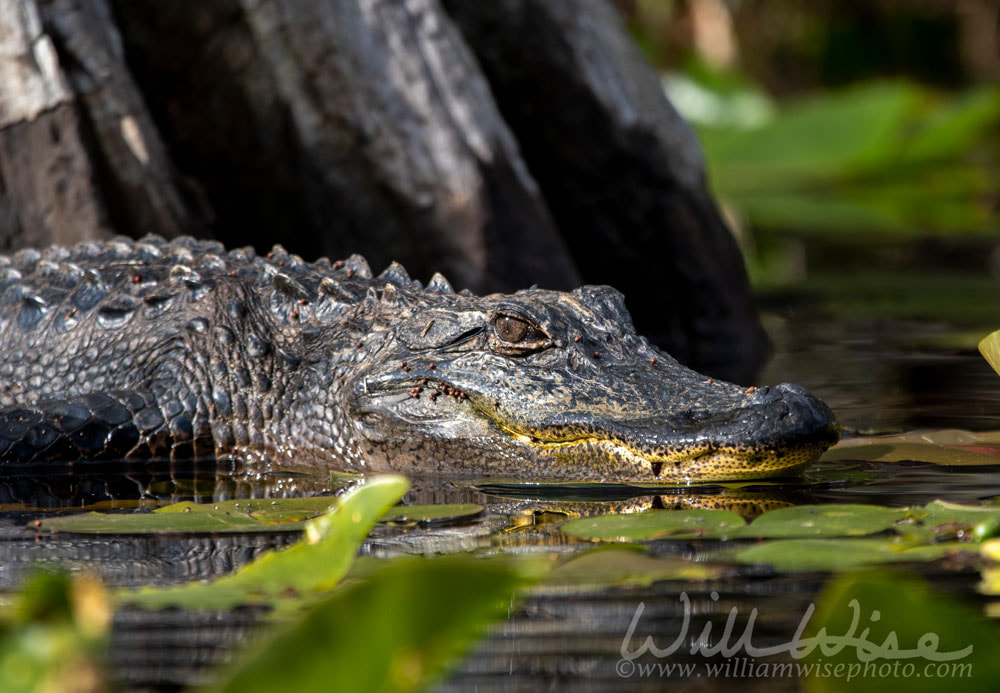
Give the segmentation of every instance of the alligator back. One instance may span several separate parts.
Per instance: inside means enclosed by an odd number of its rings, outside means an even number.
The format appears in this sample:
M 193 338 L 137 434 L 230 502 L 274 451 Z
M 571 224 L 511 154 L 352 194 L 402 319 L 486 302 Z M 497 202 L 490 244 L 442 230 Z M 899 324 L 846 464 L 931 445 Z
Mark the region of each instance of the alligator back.
M 246 248 L 227 252 L 219 243 L 183 238 L 168 242 L 152 236 L 137 242 L 126 239 L 18 252 L 0 259 L 0 401 L 3 423 L 0 427 L 0 453 L 7 461 L 28 462 L 41 458 L 194 457 L 214 454 L 220 449 L 267 442 L 269 423 L 281 413 L 301 357 L 300 331 L 314 319 L 333 325 L 344 302 L 332 300 L 316 303 L 322 281 L 336 274 L 361 280 L 371 275 L 364 261 L 306 263 L 278 247 L 265 258 Z

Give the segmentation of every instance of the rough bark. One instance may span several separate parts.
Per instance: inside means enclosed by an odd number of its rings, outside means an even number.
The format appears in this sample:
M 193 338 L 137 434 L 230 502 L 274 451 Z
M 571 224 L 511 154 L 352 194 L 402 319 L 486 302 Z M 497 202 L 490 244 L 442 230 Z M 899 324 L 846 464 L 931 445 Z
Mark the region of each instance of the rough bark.
M 168 237 L 196 227 L 174 184 L 167 156 L 122 59 L 120 39 L 102 0 L 79 3 L 62 0 L 8 0 L 0 3 L 0 136 L 0 229 L 4 248 L 105 238 L 115 232 L 137 235 L 152 231 Z
M 0 0 L 0 249 L 70 242 L 122 233 L 129 235 L 191 233 L 264 250 L 277 241 L 308 258 L 364 253 L 376 268 L 397 259 L 419 278 L 441 269 L 457 285 L 482 291 L 514 289 L 533 284 L 568 289 L 582 281 L 612 284 L 624 292 L 638 326 L 683 361 L 716 376 L 748 381 L 767 348 L 736 247 L 705 188 L 701 155 L 691 132 L 664 99 L 657 76 L 639 56 L 612 7 L 603 0 L 446 0 L 457 26 L 437 0 L 357 0 L 319 3 L 308 0 L 177 0 Z
M 223 242 L 249 242 L 264 246 L 279 240 L 305 256 L 364 253 L 376 268 L 397 259 L 419 277 L 440 269 L 458 285 L 480 290 L 511 289 L 538 280 L 561 289 L 579 280 L 534 183 L 468 49 L 435 0 L 337 2 L 319 3 L 303 0 L 225 0 L 213 3 L 116 1 L 132 63 L 182 167 L 200 178 L 216 215 L 214 231 Z
M 667 101 L 656 73 L 643 59 L 611 4 L 603 0 L 505 0 L 499 1 L 445 0 L 446 6 L 478 56 L 504 116 L 514 134 L 586 282 L 611 284 L 623 292 L 640 332 L 651 334 L 675 356 L 705 373 L 740 381 L 750 380 L 768 352 L 768 342 L 758 320 L 739 250 L 707 190 L 702 156 L 694 134 Z

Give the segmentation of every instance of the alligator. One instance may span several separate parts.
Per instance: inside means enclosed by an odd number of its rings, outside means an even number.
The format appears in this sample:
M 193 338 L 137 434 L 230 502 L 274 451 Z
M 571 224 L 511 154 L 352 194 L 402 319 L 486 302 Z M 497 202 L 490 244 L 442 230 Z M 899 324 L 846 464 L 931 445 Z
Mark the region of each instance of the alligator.
M 607 286 L 585 286 L 568 293 L 533 288 L 483 297 L 456 290 L 438 273 L 424 286 L 395 262 L 375 277 L 363 257 L 307 262 L 277 246 L 264 257 L 247 248 L 228 250 L 214 241 L 149 237 L 22 250 L 0 258 L 0 469 L 97 460 L 232 458 L 254 465 L 312 467 L 366 472 L 459 473 L 523 479 L 566 479 L 630 482 L 694 482 L 788 475 L 811 463 L 840 437 L 831 409 L 802 388 L 791 384 L 746 388 L 698 375 L 635 333 L 621 293 Z

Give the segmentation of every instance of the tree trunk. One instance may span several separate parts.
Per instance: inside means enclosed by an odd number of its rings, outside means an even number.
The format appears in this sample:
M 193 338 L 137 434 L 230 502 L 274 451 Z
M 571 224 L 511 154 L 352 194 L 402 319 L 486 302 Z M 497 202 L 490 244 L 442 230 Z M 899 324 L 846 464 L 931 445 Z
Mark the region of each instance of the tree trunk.
M 120 38 L 102 0 L 79 3 L 62 0 L 3 0 L 0 4 L 0 196 L 2 247 L 10 248 L 92 240 L 120 233 L 138 236 L 151 231 L 168 237 L 198 229 L 173 182 L 173 173 L 162 144 L 123 61 Z
M 603 0 L 446 1 L 450 17 L 437 0 L 361 0 L 319 3 L 308 0 L 75 0 L 0 0 L 0 248 L 128 235 L 192 233 L 263 250 L 278 242 L 307 258 L 363 253 L 376 269 L 398 259 L 418 278 L 442 270 L 457 285 L 480 291 L 511 290 L 534 284 L 567 290 L 585 280 L 621 288 L 640 328 L 679 358 L 714 375 L 746 382 L 767 350 L 738 252 L 705 188 L 702 159 L 692 133 L 666 102 L 656 75 L 638 54 L 612 7 Z
M 147 94 L 183 169 L 200 180 L 216 214 L 214 230 L 220 241 L 268 246 L 279 239 L 304 256 L 364 254 L 376 269 L 396 259 L 419 277 L 441 269 L 455 284 L 478 290 L 514 289 L 541 278 L 556 288 L 567 288 L 580 281 L 533 181 L 465 43 L 434 0 L 317 3 L 306 0 L 223 0 L 211 3 L 114 0 L 132 63 L 141 83 L 157 86 Z
M 702 155 L 695 136 L 666 99 L 657 73 L 645 62 L 613 7 L 604 0 L 505 0 L 498 2 L 443 0 L 479 58 L 505 118 L 513 130 L 586 283 L 610 284 L 623 292 L 639 331 L 651 335 L 677 358 L 708 374 L 748 382 L 764 359 L 770 346 L 756 313 L 739 249 L 707 191 Z

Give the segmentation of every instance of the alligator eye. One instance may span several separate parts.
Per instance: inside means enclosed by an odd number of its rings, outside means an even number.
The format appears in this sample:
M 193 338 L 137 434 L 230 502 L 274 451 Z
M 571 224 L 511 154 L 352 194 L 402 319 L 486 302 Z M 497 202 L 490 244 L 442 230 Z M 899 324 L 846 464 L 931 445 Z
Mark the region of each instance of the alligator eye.
M 493 319 L 492 323 L 495 340 L 494 345 L 504 352 L 509 352 L 514 354 L 535 351 L 550 346 L 549 336 L 539 328 L 529 321 L 519 316 L 503 313 L 497 313 Z
M 525 340 L 532 328 L 530 324 L 522 320 L 504 315 L 499 315 L 494 323 L 494 327 L 498 338 L 506 342 L 513 343 L 519 343 Z

